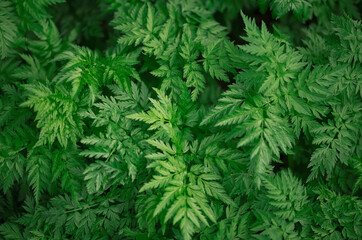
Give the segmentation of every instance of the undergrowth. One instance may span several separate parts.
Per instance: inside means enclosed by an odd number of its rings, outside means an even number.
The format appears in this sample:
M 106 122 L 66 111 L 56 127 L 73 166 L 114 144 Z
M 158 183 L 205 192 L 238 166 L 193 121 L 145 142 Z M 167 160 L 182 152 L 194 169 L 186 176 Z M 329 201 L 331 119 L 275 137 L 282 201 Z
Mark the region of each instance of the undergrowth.
M 109 0 L 104 1 L 64 0 L 0 0 L 0 239 L 180 239 L 220 240 L 231 239 L 362 239 L 362 204 L 361 200 L 362 162 L 361 132 L 362 118 L 362 30 L 360 17 L 361 1 L 317 0 Z

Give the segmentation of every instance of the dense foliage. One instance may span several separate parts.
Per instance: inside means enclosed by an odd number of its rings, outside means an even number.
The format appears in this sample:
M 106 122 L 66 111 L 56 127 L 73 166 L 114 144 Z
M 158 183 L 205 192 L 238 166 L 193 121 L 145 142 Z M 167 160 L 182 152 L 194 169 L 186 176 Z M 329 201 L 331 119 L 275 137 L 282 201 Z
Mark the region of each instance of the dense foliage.
M 361 198 L 362 166 L 362 27 L 360 19 L 360 1 L 350 0 L 70 0 L 0 0 L 0 239 L 184 239 L 219 240 L 231 239 L 362 239 L 362 205 Z

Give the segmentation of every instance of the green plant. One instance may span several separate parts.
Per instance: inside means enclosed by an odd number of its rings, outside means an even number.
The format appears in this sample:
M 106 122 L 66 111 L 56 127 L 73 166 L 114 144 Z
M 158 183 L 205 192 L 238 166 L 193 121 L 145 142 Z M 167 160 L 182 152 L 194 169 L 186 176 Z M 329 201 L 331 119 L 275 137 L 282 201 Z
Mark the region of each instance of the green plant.
M 362 30 L 359 12 L 360 1 L 248 0 L 106 0 L 76 1 L 52 0 L 0 0 L 0 239 L 198 239 L 203 240 L 228 239 L 362 239 L 362 203 L 360 199 L 362 175 L 362 67 Z

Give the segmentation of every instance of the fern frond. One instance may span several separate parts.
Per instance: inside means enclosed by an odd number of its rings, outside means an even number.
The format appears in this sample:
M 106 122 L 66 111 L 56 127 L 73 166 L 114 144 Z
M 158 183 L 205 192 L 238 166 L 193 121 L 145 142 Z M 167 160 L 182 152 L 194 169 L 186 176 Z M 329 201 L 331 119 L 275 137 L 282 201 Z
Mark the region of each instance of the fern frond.
M 17 22 L 18 22 L 17 16 L 15 15 L 13 5 L 10 1 L 0 1 L 0 9 L 2 10 L 0 14 L 0 55 L 2 60 L 7 57 L 13 52 L 12 47 L 16 42 L 19 33 L 18 32 Z

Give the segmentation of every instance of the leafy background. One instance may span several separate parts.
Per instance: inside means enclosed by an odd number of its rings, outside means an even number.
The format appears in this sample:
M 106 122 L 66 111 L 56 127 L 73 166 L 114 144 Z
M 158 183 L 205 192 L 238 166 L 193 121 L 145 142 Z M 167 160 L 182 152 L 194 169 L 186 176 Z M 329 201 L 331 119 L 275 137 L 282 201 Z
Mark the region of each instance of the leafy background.
M 241 239 L 362 239 L 361 206 L 362 155 L 361 140 L 362 55 L 361 2 L 349 0 L 157 0 L 101 0 L 0 0 L 0 239 Z

